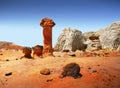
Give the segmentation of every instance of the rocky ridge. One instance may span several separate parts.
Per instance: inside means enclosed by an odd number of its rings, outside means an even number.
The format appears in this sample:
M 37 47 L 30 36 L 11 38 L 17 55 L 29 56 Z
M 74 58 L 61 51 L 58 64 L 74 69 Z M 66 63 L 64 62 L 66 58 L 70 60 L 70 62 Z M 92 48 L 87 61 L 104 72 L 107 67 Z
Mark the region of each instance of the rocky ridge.
M 19 45 L 13 44 L 12 42 L 0 41 L 0 49 L 11 49 L 18 50 L 22 50 L 23 47 Z

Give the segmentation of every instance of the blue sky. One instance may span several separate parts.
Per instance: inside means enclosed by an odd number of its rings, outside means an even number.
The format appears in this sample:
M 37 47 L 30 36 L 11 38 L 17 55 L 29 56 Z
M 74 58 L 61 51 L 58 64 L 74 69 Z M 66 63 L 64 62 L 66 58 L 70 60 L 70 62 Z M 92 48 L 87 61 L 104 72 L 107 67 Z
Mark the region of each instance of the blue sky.
M 69 27 L 73 29 L 77 29 L 83 32 L 90 31 L 95 31 L 105 27 L 116 21 L 120 21 L 120 0 L 0 0 L 0 41 L 6 41 L 13 42 L 13 43 L 25 46 L 33 46 L 38 44 L 42 45 L 43 43 L 42 28 L 39 24 L 41 19 L 45 17 L 48 17 L 53 19 L 56 24 L 53 28 L 53 45 L 55 44 L 58 37 L 64 28 L 68 28 Z

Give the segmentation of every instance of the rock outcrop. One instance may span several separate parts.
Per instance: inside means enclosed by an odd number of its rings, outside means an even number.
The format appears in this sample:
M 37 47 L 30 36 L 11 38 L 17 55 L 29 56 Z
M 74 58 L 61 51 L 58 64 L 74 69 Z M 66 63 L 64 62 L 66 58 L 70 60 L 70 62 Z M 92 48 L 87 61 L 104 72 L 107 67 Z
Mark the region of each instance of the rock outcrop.
M 114 23 L 108 27 L 104 29 L 98 31 L 97 33 L 100 34 L 100 41 L 102 45 L 102 48 L 105 49 L 116 50 L 120 50 L 120 22 L 116 22 Z M 102 34 L 101 32 L 102 30 Z
M 102 49 L 116 50 L 120 50 L 120 22 L 116 22 L 112 24 L 108 27 L 104 28 L 103 28 L 95 32 L 87 32 L 83 33 L 84 39 L 84 43 L 88 45 L 89 46 L 90 46 L 90 42 L 89 37 L 92 35 L 98 36 L 99 34 L 99 41 L 97 41 L 97 44 L 100 45 L 101 44 Z
M 62 33 L 58 38 L 57 42 L 54 47 L 54 50 L 59 50 L 57 51 L 64 50 L 71 50 L 69 51 L 83 50 L 84 48 L 83 39 L 82 32 L 78 30 L 74 29 L 76 30 L 69 29 L 71 28 L 67 28 L 65 29 L 64 29 Z

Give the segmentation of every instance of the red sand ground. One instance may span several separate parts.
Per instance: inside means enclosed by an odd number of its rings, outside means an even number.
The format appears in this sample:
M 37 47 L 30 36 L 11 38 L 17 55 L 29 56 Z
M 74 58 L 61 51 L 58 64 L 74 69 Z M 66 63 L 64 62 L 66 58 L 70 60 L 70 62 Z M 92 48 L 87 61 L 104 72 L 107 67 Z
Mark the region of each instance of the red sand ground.
M 23 55 L 21 51 L 13 51 L 10 50 L 6 51 L 1 51 L 0 54 L 0 88 L 120 88 L 120 52 L 111 53 L 109 56 L 103 57 L 97 57 L 99 56 L 93 57 L 71 57 L 67 56 L 63 57 L 64 56 L 63 53 L 57 52 L 59 53 L 55 53 L 56 57 L 38 58 L 34 59 L 25 59 L 27 58 L 19 59 L 22 55 Z M 80 65 L 82 77 L 80 78 L 75 79 L 71 77 L 59 78 L 60 75 L 62 71 L 62 68 L 67 64 L 71 62 L 75 62 Z M 46 76 L 47 75 L 42 75 L 40 74 L 40 70 L 45 68 L 49 68 L 51 72 L 51 74 Z M 6 76 L 4 75 L 7 73 L 9 73 L 12 72 L 12 75 Z M 63 56 L 61 57 L 57 57 L 58 56 Z

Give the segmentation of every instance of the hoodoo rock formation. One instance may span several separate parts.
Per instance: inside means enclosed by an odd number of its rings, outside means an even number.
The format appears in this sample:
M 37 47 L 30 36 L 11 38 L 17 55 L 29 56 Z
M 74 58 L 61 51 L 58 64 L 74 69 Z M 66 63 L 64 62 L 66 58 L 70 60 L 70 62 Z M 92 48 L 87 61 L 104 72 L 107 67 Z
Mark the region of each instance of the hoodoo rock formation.
M 40 26 L 44 27 L 43 28 L 43 40 L 44 38 L 43 42 L 44 46 L 43 44 L 43 57 L 50 56 L 54 55 L 53 54 L 52 41 L 52 28 L 55 24 L 52 19 L 48 18 L 43 18 L 40 23 Z

